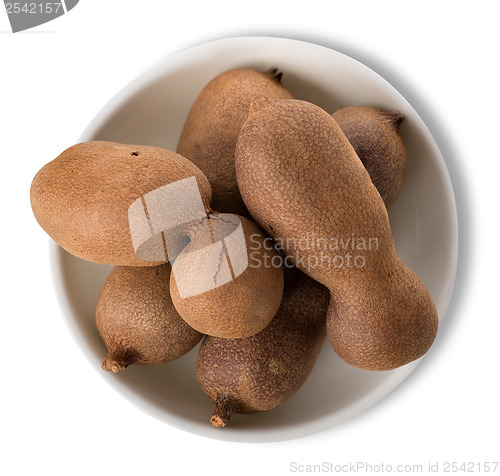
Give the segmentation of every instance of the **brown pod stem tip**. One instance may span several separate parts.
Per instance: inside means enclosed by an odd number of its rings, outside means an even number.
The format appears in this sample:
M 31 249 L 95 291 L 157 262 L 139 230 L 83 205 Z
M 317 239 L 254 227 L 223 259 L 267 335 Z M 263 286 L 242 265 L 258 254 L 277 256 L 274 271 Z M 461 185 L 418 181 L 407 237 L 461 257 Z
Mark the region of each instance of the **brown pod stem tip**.
M 283 71 L 282 73 L 277 67 L 273 67 L 266 71 L 266 74 L 278 82 L 281 82 L 281 79 L 283 75 Z
M 114 351 L 108 353 L 105 357 L 102 364 L 102 369 L 106 371 L 111 371 L 115 373 L 126 368 L 134 362 L 133 356 L 129 353 L 122 350 Z
M 396 110 L 391 110 L 389 111 L 383 111 L 382 113 L 388 120 L 393 126 L 397 133 L 398 132 L 399 132 L 400 127 L 405 118 L 405 116 L 400 112 Z
M 210 420 L 211 424 L 215 427 L 225 427 L 231 418 L 233 414 L 237 411 L 238 407 L 236 403 L 228 396 L 218 396 L 215 405 L 215 410 Z

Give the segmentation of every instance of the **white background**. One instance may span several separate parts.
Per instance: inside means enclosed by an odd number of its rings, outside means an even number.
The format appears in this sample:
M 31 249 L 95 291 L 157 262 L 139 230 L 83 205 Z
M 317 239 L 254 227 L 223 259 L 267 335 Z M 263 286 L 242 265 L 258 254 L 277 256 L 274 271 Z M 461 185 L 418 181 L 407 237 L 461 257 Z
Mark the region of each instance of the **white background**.
M 500 321 L 498 196 L 500 185 L 499 15 L 496 1 L 459 2 L 343 1 L 272 2 L 256 0 L 249 2 L 219 1 L 191 3 L 144 0 L 83 0 L 68 15 L 24 33 L 12 34 L 2 5 L 0 13 L 0 158 L 3 205 L 1 216 L 2 273 L 0 335 L 0 475 L 118 474 L 122 475 L 213 474 L 290 474 L 290 462 L 305 464 L 364 462 L 390 465 L 454 461 L 500 461 L 499 360 Z M 116 393 L 91 367 L 69 334 L 53 290 L 48 261 L 48 239 L 31 214 L 28 188 L 36 171 L 66 148 L 73 145 L 90 120 L 116 92 L 161 58 L 212 39 L 246 35 L 274 35 L 307 40 L 348 53 L 383 75 L 410 101 L 429 127 L 444 155 L 455 188 L 460 224 L 460 259 L 455 293 L 445 325 L 426 359 L 398 389 L 366 412 L 337 427 L 306 438 L 281 443 L 243 444 L 215 441 L 172 428 L 140 411 Z

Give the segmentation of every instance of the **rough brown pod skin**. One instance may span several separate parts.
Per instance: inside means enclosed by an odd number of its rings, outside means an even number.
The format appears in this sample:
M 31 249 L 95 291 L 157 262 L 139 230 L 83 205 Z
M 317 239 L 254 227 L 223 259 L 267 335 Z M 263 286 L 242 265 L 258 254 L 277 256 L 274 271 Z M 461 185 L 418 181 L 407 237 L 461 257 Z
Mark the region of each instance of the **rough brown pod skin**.
M 296 268 L 287 268 L 285 272 L 285 292 L 278 312 L 269 325 L 256 335 L 242 339 L 226 339 L 208 336 L 204 338 L 198 354 L 196 367 L 197 377 L 202 389 L 215 404 L 215 411 L 211 419 L 213 425 L 219 427 L 226 426 L 234 413 L 252 413 L 270 410 L 280 405 L 290 398 L 302 385 L 309 375 L 318 356 L 325 337 L 325 317 L 328 306 L 329 292 L 325 287 L 310 278 Z
M 387 370 L 396 368 L 419 358 L 429 349 L 437 333 L 438 319 L 434 302 L 421 280 L 397 258 L 386 208 L 368 173 L 349 142 L 333 118 L 319 107 L 304 101 L 284 100 L 275 102 L 255 101 L 239 136 L 236 152 L 236 171 L 242 197 L 253 217 L 282 246 L 285 253 L 306 273 L 329 288 L 332 297 L 327 318 L 328 337 L 338 355 L 350 365 L 371 370 Z M 346 259 L 341 267 L 337 259 L 338 249 L 331 250 L 332 238 L 343 244 L 364 241 L 366 249 L 362 250 L 362 266 L 347 265 Z
M 85 260 L 102 264 L 130 266 L 158 265 L 163 261 L 145 261 L 137 257 L 134 251 L 129 228 L 128 209 L 133 202 L 147 193 L 169 183 L 195 176 L 203 201 L 208 210 L 211 196 L 211 186 L 201 171 L 189 161 L 178 154 L 157 147 L 119 144 L 113 142 L 91 141 L 78 144 L 65 150 L 61 155 L 43 167 L 33 179 L 30 193 L 33 212 L 38 222 L 54 241 L 70 253 Z
M 392 207 L 400 193 L 405 179 L 408 165 L 406 148 L 399 133 L 400 126 L 405 117 L 398 111 L 392 110 L 382 110 L 374 107 L 362 106 L 353 106 L 337 110 L 332 116 L 340 127 L 353 147 L 356 153 L 369 173 L 370 177 L 380 194 L 388 210 Z
M 219 224 L 215 231 L 218 236 L 207 234 L 205 223 L 194 225 L 187 232 L 191 241 L 174 261 L 170 289 L 173 302 L 178 312 L 189 325 L 203 334 L 226 338 L 243 338 L 256 334 L 271 322 L 279 308 L 283 293 L 283 268 L 280 260 L 277 267 L 275 259 L 279 257 L 275 249 L 265 242 L 270 240 L 255 223 L 243 217 L 237 217 L 242 227 L 243 248 L 237 254 L 226 246 L 217 256 L 215 268 L 203 267 L 196 259 L 196 250 L 207 251 L 207 246 L 229 236 L 234 227 L 229 220 L 234 219 L 235 215 L 225 214 L 212 214 L 210 219 L 211 231 L 215 230 L 215 224 Z M 231 274 L 229 282 L 199 294 L 181 298 L 178 282 L 197 285 L 202 275 L 212 283 L 220 274 L 221 265 L 231 266 Z M 237 276 L 235 270 L 242 261 L 247 261 L 245 269 Z
M 99 295 L 96 307 L 95 318 L 98 331 L 108 350 L 102 365 L 103 370 L 117 372 L 133 364 L 147 365 L 164 363 L 179 358 L 193 348 L 202 339 L 202 334 L 193 329 L 179 316 L 170 298 L 169 287 L 171 269 L 169 263 L 160 266 L 142 267 L 116 267 L 112 269 Z
M 177 152 L 190 160 L 204 172 L 212 186 L 213 196 L 211 204 L 213 209 L 219 212 L 233 213 L 245 216 L 247 213 L 239 192 L 234 171 L 234 151 L 240 129 L 247 116 L 250 102 L 256 95 L 277 99 L 292 98 L 291 94 L 281 83 L 281 74 L 275 69 L 265 73 L 245 68 L 238 68 L 221 73 L 207 84 L 200 93 L 193 104 L 185 123 L 177 148 Z

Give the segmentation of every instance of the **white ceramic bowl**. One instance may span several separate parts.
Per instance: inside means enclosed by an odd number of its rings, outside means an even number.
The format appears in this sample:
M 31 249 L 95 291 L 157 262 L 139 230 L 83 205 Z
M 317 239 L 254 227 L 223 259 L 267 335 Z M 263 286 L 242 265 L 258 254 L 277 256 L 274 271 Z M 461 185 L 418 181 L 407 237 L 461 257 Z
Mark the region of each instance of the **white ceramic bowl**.
M 184 121 L 193 102 L 204 85 L 217 74 L 235 67 L 250 67 L 262 70 L 275 66 L 284 72 L 283 82 L 297 98 L 313 102 L 330 112 L 347 105 L 369 105 L 399 110 L 407 116 L 400 130 L 408 150 L 409 168 L 403 191 L 390 213 L 391 225 L 399 257 L 422 278 L 435 300 L 441 324 L 445 317 L 452 293 L 457 263 L 458 237 L 456 209 L 452 187 L 443 159 L 431 134 L 410 104 L 386 81 L 366 66 L 336 51 L 309 43 L 281 38 L 243 37 L 215 41 L 164 59 L 125 88 L 103 108 L 81 136 L 80 141 L 100 139 L 134 144 L 153 145 L 175 150 Z M 250 415 L 235 415 L 229 426 L 223 429 L 213 428 L 209 422 L 213 406 L 197 384 L 194 367 L 197 348 L 176 361 L 158 366 L 133 366 L 117 374 L 106 373 L 100 369 L 105 350 L 94 325 L 94 309 L 99 291 L 111 268 L 83 261 L 70 255 L 57 246 L 52 245 L 52 262 L 56 288 L 72 333 L 93 366 L 119 394 L 148 413 L 171 425 L 204 436 L 233 441 L 271 441 L 291 439 L 329 428 L 358 414 L 380 400 L 405 379 L 417 367 L 418 361 L 389 372 L 370 372 L 350 367 L 339 359 L 326 341 L 316 366 L 304 386 L 287 402 L 273 411 Z

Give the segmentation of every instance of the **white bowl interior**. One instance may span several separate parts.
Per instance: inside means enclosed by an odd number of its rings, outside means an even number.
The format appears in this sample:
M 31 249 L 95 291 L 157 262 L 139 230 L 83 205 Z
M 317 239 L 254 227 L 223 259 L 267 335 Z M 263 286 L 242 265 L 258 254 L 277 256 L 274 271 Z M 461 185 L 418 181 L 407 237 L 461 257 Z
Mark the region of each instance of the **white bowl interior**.
M 435 301 L 442 324 L 452 293 L 457 263 L 458 233 L 455 202 L 449 177 L 442 157 L 430 133 L 411 105 L 386 81 L 366 66 L 343 54 L 317 45 L 289 39 L 251 37 L 218 40 L 167 58 L 141 76 L 112 99 L 95 118 L 79 140 L 108 140 L 132 144 L 153 145 L 175 150 L 184 121 L 197 94 L 208 81 L 221 72 L 234 67 L 249 67 L 265 70 L 275 66 L 284 72 L 283 82 L 297 98 L 310 101 L 330 112 L 348 105 L 369 105 L 400 110 L 406 117 L 400 130 L 408 150 L 409 164 L 407 177 L 402 193 L 390 213 L 391 226 L 399 257 L 421 277 Z M 228 440 L 253 442 L 284 440 L 307 435 L 333 426 L 357 414 L 380 400 L 410 374 L 419 362 L 388 372 L 371 372 L 350 367 L 338 358 L 327 341 L 312 373 L 303 387 L 287 402 L 273 411 L 251 415 L 236 415 L 225 429 L 214 429 L 209 422 L 213 405 L 198 386 L 194 369 L 197 347 L 177 361 L 157 366 L 133 366 L 117 374 L 105 373 L 100 369 L 105 350 L 94 325 L 94 310 L 98 294 L 111 268 L 86 262 L 72 256 L 53 243 L 51 250 L 55 284 L 70 329 L 91 363 L 117 391 L 146 412 L 172 425 L 204 436 Z

